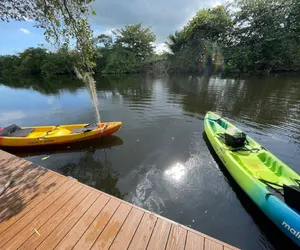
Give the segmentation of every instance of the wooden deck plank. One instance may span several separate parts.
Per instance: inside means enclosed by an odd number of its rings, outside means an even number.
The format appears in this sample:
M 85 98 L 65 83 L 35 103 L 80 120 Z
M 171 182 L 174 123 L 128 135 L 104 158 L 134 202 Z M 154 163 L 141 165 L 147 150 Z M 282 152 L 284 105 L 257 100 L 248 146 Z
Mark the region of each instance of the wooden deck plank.
M 86 191 L 86 196 L 81 202 L 64 220 L 43 242 L 39 245 L 37 249 L 49 249 L 49 246 L 55 247 L 65 236 L 85 213 L 94 202 L 99 196 L 100 194 L 96 191 L 92 190 L 88 190 L 87 188 L 83 188 L 87 190 Z
M 0 175 L 3 176 L 9 175 L 18 170 L 19 166 L 20 165 L 25 162 L 26 162 L 25 160 L 13 155 L 9 154 L 5 152 L 1 151 L 0 158 Z M 31 163 L 29 162 L 28 162 L 29 164 Z
M 128 204 L 122 203 L 117 210 L 105 228 L 95 242 L 91 249 L 95 249 L 104 250 L 109 249 L 109 248 L 112 243 L 128 215 L 132 207 Z
M 88 191 L 86 188 L 82 187 L 82 189 L 79 185 L 80 190 L 66 205 L 57 212 L 54 216 L 38 229 L 39 235 L 37 233 L 33 233 L 31 236 L 19 249 L 28 249 L 32 248 L 34 249 L 40 245 L 53 231 L 74 209 L 86 196 Z
M 18 182 L 14 182 L 11 184 L 11 188 L 13 186 L 19 186 L 15 184 L 19 184 L 20 177 L 21 178 L 23 178 L 23 175 L 27 174 L 28 172 L 36 170 L 36 168 L 31 162 L 16 160 L 13 164 L 13 166 L 9 165 L 10 166 L 2 165 L 2 167 L 0 163 L 0 170 L 1 168 L 0 175 L 0 184 L 3 184 L 3 182 L 7 182 L 8 178 L 12 175 L 16 181 L 17 179 L 18 181 Z M 8 167 L 9 169 L 9 170 L 7 169 Z
M 171 227 L 172 224 L 169 222 L 165 220 L 159 218 L 156 224 L 152 235 L 150 239 L 149 244 L 147 248 L 148 249 L 154 250 L 159 249 L 165 249 L 169 235 Z
M 26 199 L 24 197 L 24 206 L 18 209 L 17 211 L 11 210 L 8 211 L 9 214 L 4 217 L 5 221 L 1 220 L 0 227 L 0 234 L 1 234 L 25 215 L 34 208 L 53 192 L 58 188 L 64 183 L 67 181 L 67 180 L 59 176 L 54 176 L 42 183 L 37 191 L 37 193 L 26 202 L 25 203 Z
M 16 249 L 20 247 L 32 234 L 37 235 L 37 233 L 32 229 L 36 229 L 39 233 L 40 234 L 39 239 L 45 236 L 44 232 L 40 231 L 40 227 L 44 225 L 47 221 L 53 217 L 57 218 L 57 213 L 67 202 L 66 208 L 69 204 L 68 202 L 72 197 L 71 203 L 76 205 L 78 203 L 74 203 L 78 200 L 78 196 L 82 199 L 79 195 L 83 192 L 78 191 L 84 187 L 78 185 L 74 185 L 74 187 L 73 187 L 68 190 L 60 197 L 46 209 L 36 218 L 14 237 L 3 247 L 6 249 Z M 30 246 L 33 247 L 33 245 Z M 80 199 L 79 202 L 81 201 Z
M 204 250 L 223 250 L 223 246 L 220 244 L 213 241 L 209 239 L 205 238 L 204 243 Z
M 191 250 L 196 249 L 203 250 L 204 248 L 204 237 L 201 236 L 191 232 L 188 232 L 187 237 L 185 249 L 187 250 Z
M 185 226 L 177 224 L 172 221 L 114 197 L 92 188 L 54 172 L 43 168 L 0 150 L 0 186 L 6 182 L 10 175 L 13 175 L 15 180 L 0 198 L 0 249 L 85 249 L 147 249 L 198 249 L 231 250 L 236 248 Z
M 187 230 L 182 228 L 181 226 L 173 224 L 171 230 L 167 244 L 166 250 L 178 250 L 185 249 L 185 245 L 187 233 Z
M 155 225 L 157 218 L 154 214 L 151 214 L 145 213 L 140 224 L 139 225 L 135 234 L 129 247 L 129 249 L 146 249 L 149 240 Z
M 88 229 L 76 244 L 73 249 L 79 249 L 77 250 L 86 249 L 90 249 L 98 237 L 101 233 L 108 222 L 111 218 L 118 207 L 121 203 L 121 202 L 116 199 L 111 198 L 107 204 L 97 217 L 93 222 Z
M 38 169 L 40 167 L 35 166 L 34 164 L 30 162 L 13 155 L 12 155 L 5 152 L 0 154 L 0 184 L 3 184 L 3 182 L 7 182 L 7 180 L 10 176 L 14 176 L 18 175 L 18 173 L 22 172 L 24 173 L 32 168 Z M 43 169 L 42 167 L 38 170 Z
M 36 186 L 36 180 L 40 180 L 43 179 L 48 178 L 54 174 L 55 173 L 46 170 L 40 171 L 36 171 L 35 167 L 31 165 L 30 165 L 26 171 L 21 171 L 16 174 L 13 179 L 13 181 L 7 190 L 1 195 L 0 200 L 0 204 L 4 203 L 8 203 L 10 199 L 10 196 L 15 197 L 16 192 L 18 194 L 26 192 L 29 189 Z M 45 176 L 43 175 L 48 174 Z
M 26 180 L 27 184 L 26 184 L 22 187 L 18 187 L 12 192 L 10 192 L 4 193 L 4 195 L 0 201 L 0 221 L 2 221 L 10 217 L 11 217 L 12 214 L 16 213 L 21 209 L 37 195 L 43 189 L 41 188 L 36 188 L 40 185 L 45 181 L 53 177 L 54 177 L 58 178 L 52 174 L 54 173 L 49 172 L 37 177 L 33 175 L 29 176 L 29 178 L 31 178 Z M 53 184 L 53 180 L 49 180 L 46 184 L 47 186 L 47 183 L 51 185 L 52 182 Z M 10 189 L 6 191 L 10 191 L 12 189 Z
M 133 208 L 127 218 L 120 230 L 116 238 L 114 239 L 113 243 L 109 249 L 112 250 L 118 250 L 127 249 L 136 230 L 141 220 L 144 213 L 144 212 L 139 209 L 135 208 Z
M 77 242 L 89 227 L 91 224 L 102 210 L 109 200 L 110 198 L 106 195 L 102 194 L 88 210 L 84 215 L 76 224 L 70 231 L 56 247 L 55 249 L 72 249 Z M 25 247 L 24 250 L 29 248 Z M 29 244 L 28 243 L 28 247 L 31 245 Z
M 237 250 L 240 248 L 237 248 L 227 243 L 221 241 L 217 239 L 200 232 L 193 229 L 189 227 L 182 225 L 181 226 L 181 227 L 187 230 L 187 231 L 195 233 L 197 235 L 204 237 L 206 239 L 208 239 L 221 245 L 225 247 L 228 247 L 230 249 Z
M 2 247 L 13 237 L 17 234 L 28 224 L 41 213 L 48 207 L 65 192 L 76 182 L 70 180 L 68 181 L 67 181 L 61 186 L 56 190 L 54 191 L 52 195 L 48 197 L 42 202 L 37 206 L 26 214 L 27 215 L 23 217 L 18 221 L 16 222 L 14 226 L 9 228 L 4 232 L 0 235 L 0 247 Z

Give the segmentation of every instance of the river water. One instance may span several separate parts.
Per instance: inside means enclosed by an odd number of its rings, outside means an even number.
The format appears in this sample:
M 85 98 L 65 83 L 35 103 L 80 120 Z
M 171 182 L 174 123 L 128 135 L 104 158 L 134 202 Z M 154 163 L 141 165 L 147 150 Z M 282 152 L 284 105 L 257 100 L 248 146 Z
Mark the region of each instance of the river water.
M 103 140 L 49 149 L 44 152 L 18 152 L 19 155 L 37 164 L 75 178 L 88 185 L 104 191 L 236 246 L 245 249 L 292 249 L 290 241 L 268 220 L 235 183 L 211 152 L 204 135 L 203 117 L 208 110 L 214 111 L 227 118 L 271 151 L 300 174 L 300 77 L 282 76 L 223 79 L 217 76 L 192 78 L 188 76 L 166 77 L 158 79 L 141 76 L 114 78 L 98 78 L 96 87 L 102 121 L 123 121 L 123 127 L 113 137 Z M 14 123 L 22 126 L 55 124 L 86 123 L 95 122 L 95 113 L 88 90 L 75 80 L 68 77 L 47 81 L 36 79 L 9 80 L 0 86 L 0 125 L 5 126 Z

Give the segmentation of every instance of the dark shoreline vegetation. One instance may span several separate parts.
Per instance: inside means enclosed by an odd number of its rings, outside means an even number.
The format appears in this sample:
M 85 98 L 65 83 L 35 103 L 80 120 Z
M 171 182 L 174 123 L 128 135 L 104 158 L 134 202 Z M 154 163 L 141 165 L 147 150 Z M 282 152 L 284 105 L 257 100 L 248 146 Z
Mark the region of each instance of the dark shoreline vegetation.
M 154 52 L 155 35 L 150 28 L 143 28 L 141 24 L 128 25 L 121 29 L 114 31 L 112 37 L 102 34 L 94 39 L 95 59 L 96 65 L 94 72 L 100 74 L 123 74 L 146 73 L 154 75 L 183 73 L 200 74 L 204 72 L 216 73 L 221 72 L 244 74 L 249 73 L 264 74 L 290 72 L 300 72 L 300 0 L 236 0 L 234 4 L 201 10 L 185 25 L 183 29 L 168 37 L 166 44 L 170 50 L 159 55 Z M 74 65 L 79 59 L 67 45 L 52 53 L 43 47 L 29 48 L 17 55 L 10 55 L 0 56 L 0 77 L 4 79 L 11 76 L 40 75 L 45 78 L 55 75 L 67 75 L 74 74 Z

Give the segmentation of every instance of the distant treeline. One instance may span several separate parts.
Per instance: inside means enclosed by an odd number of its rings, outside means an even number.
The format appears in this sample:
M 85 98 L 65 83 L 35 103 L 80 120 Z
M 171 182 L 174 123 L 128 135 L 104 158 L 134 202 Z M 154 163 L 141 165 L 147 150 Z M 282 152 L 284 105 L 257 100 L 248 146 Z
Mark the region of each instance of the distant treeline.
M 233 3 L 225 6 L 220 6 L 210 9 L 202 9 L 187 23 L 181 31 L 176 31 L 174 35 L 170 35 L 166 43 L 170 51 L 158 55 L 154 51 L 155 35 L 150 28 L 143 28 L 141 24 L 128 25 L 119 30 L 115 30 L 111 36 L 102 34 L 94 39 L 95 59 L 95 72 L 105 74 L 148 73 L 152 74 L 175 73 L 200 73 L 204 71 L 224 71 L 238 73 L 254 73 L 293 72 L 300 71 L 300 0 L 237 0 Z M 73 68 L 77 55 L 69 49 L 64 47 L 55 52 L 50 52 L 43 48 L 30 48 L 17 55 L 0 56 L 0 75 L 4 76 L 11 75 L 41 75 L 46 76 L 68 74 L 73 74 Z
M 170 63 L 169 71 L 176 72 L 196 72 L 213 66 L 222 67 L 228 72 L 250 73 L 254 72 L 259 73 L 265 73 L 289 71 L 300 71 L 300 0 L 236 0 L 233 4 L 226 6 L 221 6 L 211 9 L 204 9 L 199 11 L 188 23 L 181 31 L 169 36 L 168 43 L 173 54 L 169 57 Z

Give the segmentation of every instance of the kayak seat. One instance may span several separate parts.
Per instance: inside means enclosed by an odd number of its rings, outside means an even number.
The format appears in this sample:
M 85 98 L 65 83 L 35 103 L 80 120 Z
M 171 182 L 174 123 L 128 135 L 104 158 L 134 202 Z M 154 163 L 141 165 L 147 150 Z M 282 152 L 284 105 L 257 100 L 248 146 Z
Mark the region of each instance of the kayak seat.
M 33 128 L 29 128 L 23 129 L 18 126 L 14 124 L 12 125 L 11 125 L 2 129 L 0 132 L 0 136 L 11 137 L 26 137 L 35 129 Z
M 94 124 L 88 124 L 88 125 L 81 128 L 76 128 L 71 131 L 71 134 L 79 133 L 83 133 L 91 131 L 98 129 L 98 125 L 96 123 Z

